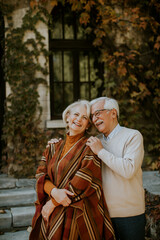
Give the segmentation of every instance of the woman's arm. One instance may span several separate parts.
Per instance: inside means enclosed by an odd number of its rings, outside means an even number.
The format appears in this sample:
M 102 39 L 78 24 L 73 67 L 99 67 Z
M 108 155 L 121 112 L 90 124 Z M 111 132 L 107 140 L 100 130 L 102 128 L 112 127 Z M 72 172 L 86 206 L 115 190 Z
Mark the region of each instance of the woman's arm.
M 101 167 L 101 162 L 99 158 L 91 151 L 89 147 L 86 147 L 81 157 L 81 162 L 80 167 L 76 172 L 73 178 L 69 181 L 65 187 L 68 191 L 69 190 L 74 193 L 73 202 L 75 202 L 90 196 L 93 194 L 96 194 L 98 199 L 100 199 L 101 195 L 102 186 Z

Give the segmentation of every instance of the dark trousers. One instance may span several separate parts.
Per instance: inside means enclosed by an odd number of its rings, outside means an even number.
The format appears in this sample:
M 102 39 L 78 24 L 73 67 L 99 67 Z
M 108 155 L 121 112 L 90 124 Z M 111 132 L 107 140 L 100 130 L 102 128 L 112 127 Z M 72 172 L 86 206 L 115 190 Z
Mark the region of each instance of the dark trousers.
M 116 236 L 116 240 L 144 240 L 145 238 L 145 214 L 140 215 L 131 217 L 129 217 L 111 218 L 115 232 Z

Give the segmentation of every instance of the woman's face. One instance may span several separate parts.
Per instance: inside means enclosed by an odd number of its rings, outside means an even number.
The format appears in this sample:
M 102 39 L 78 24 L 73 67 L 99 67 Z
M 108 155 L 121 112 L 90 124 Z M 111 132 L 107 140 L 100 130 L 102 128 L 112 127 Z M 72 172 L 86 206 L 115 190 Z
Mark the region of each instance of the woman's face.
M 68 115 L 67 119 L 69 130 L 69 132 L 71 136 L 75 135 L 80 134 L 85 131 L 89 124 L 89 119 L 87 115 L 87 110 L 85 106 L 83 105 L 77 105 L 71 109 L 69 114 Z

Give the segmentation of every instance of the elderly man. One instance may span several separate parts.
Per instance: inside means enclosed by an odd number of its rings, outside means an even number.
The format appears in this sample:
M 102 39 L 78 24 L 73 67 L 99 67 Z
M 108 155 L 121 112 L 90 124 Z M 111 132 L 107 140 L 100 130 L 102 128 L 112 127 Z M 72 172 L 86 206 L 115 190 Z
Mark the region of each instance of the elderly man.
M 90 102 L 91 106 L 91 113 L 92 120 L 95 126 L 101 134 L 96 137 L 89 137 L 87 144 L 92 150 L 102 161 L 102 166 L 103 188 L 110 215 L 116 234 L 116 239 L 125 240 L 145 240 L 145 208 L 144 191 L 142 183 L 142 172 L 141 167 L 144 155 L 143 138 L 139 131 L 120 126 L 118 122 L 119 114 L 119 108 L 117 100 L 105 97 L 101 97 Z

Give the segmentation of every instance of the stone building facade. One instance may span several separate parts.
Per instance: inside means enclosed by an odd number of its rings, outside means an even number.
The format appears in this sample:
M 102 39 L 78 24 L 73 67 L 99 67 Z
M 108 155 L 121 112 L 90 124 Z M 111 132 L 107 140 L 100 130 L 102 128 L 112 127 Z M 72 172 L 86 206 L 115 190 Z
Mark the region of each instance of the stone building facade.
M 51 15 L 60 15 L 60 19 L 55 18 L 56 23 L 53 27 L 53 38 L 48 28 L 44 23 L 40 22 L 37 24 L 36 28 L 44 38 L 45 48 L 53 53 L 48 64 L 48 69 L 49 73 L 46 77 L 46 80 L 49 87 L 40 84 L 38 89 L 39 95 L 39 100 L 43 110 L 41 120 L 41 128 L 64 128 L 64 126 L 60 115 L 67 105 L 76 100 L 81 99 L 86 99 L 91 100 L 99 94 L 101 90 L 97 90 L 103 80 L 103 66 L 98 63 L 98 53 L 89 40 L 87 40 L 82 28 L 77 25 L 77 21 L 74 16 L 69 17 L 71 9 L 67 12 L 63 10 L 60 4 L 53 13 L 53 7 L 48 0 L 46 8 Z M 20 27 L 24 16 L 28 9 L 30 8 L 29 1 L 25 0 L 21 0 L 13 12 L 12 17 L 15 28 Z M 6 98 L 10 93 L 10 86 L 6 82 L 5 91 Z M 30 38 L 34 38 L 33 33 L 28 32 L 25 36 L 25 40 Z M 8 23 L 6 18 L 4 18 L 4 26 L 8 28 Z M 43 57 L 39 60 L 42 65 L 45 61 Z M 8 2 L 10 3 L 14 2 L 13 0 Z M 63 23 L 61 22 L 61 18 L 63 18 Z

